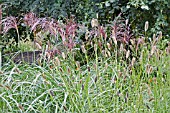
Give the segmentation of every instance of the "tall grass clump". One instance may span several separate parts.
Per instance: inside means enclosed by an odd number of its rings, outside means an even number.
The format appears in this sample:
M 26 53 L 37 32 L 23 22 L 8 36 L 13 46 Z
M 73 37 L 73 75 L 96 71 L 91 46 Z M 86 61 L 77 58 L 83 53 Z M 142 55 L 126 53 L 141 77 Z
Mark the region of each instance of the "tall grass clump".
M 97 19 L 93 19 L 91 22 L 91 29 L 86 30 L 84 34 L 84 39 L 77 33 L 81 30 L 80 25 L 71 20 L 63 24 L 57 23 L 54 31 L 63 45 L 65 51 L 60 51 L 60 54 L 46 53 L 40 63 L 29 64 L 24 62 L 16 64 L 9 61 L 5 62 L 0 72 L 0 112 L 37 112 L 41 113 L 62 112 L 78 112 L 82 113 L 87 112 L 160 112 L 170 112 L 170 91 L 169 87 L 170 83 L 170 57 L 169 53 L 170 47 L 168 40 L 165 41 L 161 31 L 148 40 L 147 33 L 147 29 L 145 29 L 145 35 L 142 37 L 135 37 L 131 30 L 127 20 L 122 19 L 120 15 L 114 22 L 107 26 L 101 26 Z M 40 23 L 36 26 L 41 28 L 43 24 Z M 78 38 L 79 43 L 74 42 Z M 48 20 L 42 20 L 47 22 Z M 34 23 L 33 26 L 36 28 Z

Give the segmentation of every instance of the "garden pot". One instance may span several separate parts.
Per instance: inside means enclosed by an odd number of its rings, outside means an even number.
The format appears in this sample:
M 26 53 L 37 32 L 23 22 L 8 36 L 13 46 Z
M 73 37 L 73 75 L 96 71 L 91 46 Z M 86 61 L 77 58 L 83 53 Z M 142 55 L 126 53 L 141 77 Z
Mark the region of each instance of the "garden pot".
M 20 63 L 27 63 L 31 64 L 33 63 L 37 63 L 37 60 L 40 60 L 48 57 L 48 61 L 50 57 L 50 59 L 57 54 L 60 54 L 60 51 L 56 50 L 49 50 L 44 52 L 40 50 L 36 50 L 38 51 L 34 51 L 20 52 L 10 53 L 2 55 L 2 65 L 4 62 L 11 61 L 17 64 Z

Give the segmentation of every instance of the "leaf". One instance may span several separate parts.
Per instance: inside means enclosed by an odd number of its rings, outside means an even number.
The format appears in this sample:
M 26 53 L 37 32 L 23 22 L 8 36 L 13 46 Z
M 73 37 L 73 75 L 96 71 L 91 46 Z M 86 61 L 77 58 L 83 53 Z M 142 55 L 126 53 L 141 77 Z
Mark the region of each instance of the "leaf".
M 115 0 L 110 0 L 110 4 L 111 3 L 115 2 Z
M 105 2 L 105 6 L 108 7 L 110 6 L 110 4 L 107 0 L 107 2 Z
M 144 9 L 149 10 L 149 7 L 146 5 L 142 5 L 141 8 Z
M 127 5 L 126 8 L 129 9 L 130 7 L 130 5 Z

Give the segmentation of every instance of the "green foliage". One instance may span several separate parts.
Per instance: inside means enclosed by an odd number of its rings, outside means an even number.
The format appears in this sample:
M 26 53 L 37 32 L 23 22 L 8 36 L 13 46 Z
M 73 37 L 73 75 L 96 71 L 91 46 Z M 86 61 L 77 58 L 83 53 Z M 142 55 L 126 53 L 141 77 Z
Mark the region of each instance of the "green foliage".
M 90 7 L 88 5 L 89 2 L 88 1 L 84 1 L 78 0 L 80 1 L 64 0 L 45 0 L 12 0 L 14 1 L 8 0 L 4 0 L 3 2 L 8 5 L 5 9 L 6 14 L 9 15 L 17 16 L 22 14 L 23 13 L 29 12 L 33 12 L 40 15 L 41 16 L 50 16 L 54 18 L 60 18 L 60 16 L 64 17 L 65 18 L 69 17 L 71 14 L 75 14 L 80 20 L 79 16 L 80 14 L 82 18 L 83 17 L 82 13 L 88 12 L 90 11 L 88 11 Z
M 149 21 L 150 27 L 151 27 L 151 31 L 154 32 L 162 30 L 163 32 L 164 33 L 168 35 L 170 30 L 168 26 L 169 26 L 170 20 L 169 16 L 167 15 L 170 15 L 169 9 L 170 11 L 170 1 L 166 0 L 150 0 L 152 1 L 146 0 L 130 0 L 127 5 L 128 10 L 128 14 L 129 18 L 131 18 L 132 23 L 134 26 L 132 27 L 140 26 L 136 29 L 141 29 L 142 25 L 145 21 Z
M 53 9 L 54 11 L 53 7 L 55 4 L 54 5 L 55 1 L 56 0 L 49 0 L 51 1 L 47 0 L 11 0 L 13 1 L 9 0 L 3 0 L 4 4 L 8 5 L 7 6 L 5 9 L 6 14 L 9 15 L 17 16 L 22 14 L 23 13 L 32 11 L 36 13 L 43 14 L 45 17 L 45 15 L 49 16 L 49 14 L 53 15 L 52 14 Z
M 92 18 L 96 18 L 98 17 L 100 23 L 105 24 L 103 23 L 107 23 L 110 21 L 114 20 L 114 19 L 121 11 L 123 14 L 124 18 L 129 19 L 133 29 L 140 32 L 143 30 L 143 25 L 145 21 L 149 21 L 150 28 L 149 30 L 156 33 L 156 32 L 161 30 L 168 34 L 170 30 L 168 26 L 170 22 L 170 19 L 168 15 L 170 15 L 170 1 L 166 0 L 150 0 L 152 1 L 146 0 L 120 0 L 122 1 L 116 0 L 64 0 L 33 0 L 3 0 L 2 3 L 3 1 L 7 5 L 4 11 L 6 15 L 11 15 L 16 16 L 21 15 L 24 13 L 32 11 L 37 14 L 41 16 L 48 16 L 59 19 L 68 18 L 70 18 L 73 14 L 78 22 L 79 22 L 83 21 L 88 23 Z
M 164 34 L 169 32 L 168 26 L 170 22 L 169 13 L 170 2 L 167 0 L 117 0 L 45 0 L 4 0 L 3 14 L 18 17 L 13 21 L 9 21 L 12 16 L 5 21 L 4 27 L 14 35 L 5 34 L 2 38 L 0 44 L 4 44 L 9 51 L 13 51 L 17 49 L 17 44 L 13 38 L 18 36 L 19 46 L 22 51 L 34 50 L 33 42 L 30 39 L 30 33 L 26 34 L 28 37 L 19 32 L 27 32 L 31 31 L 33 36 L 36 41 L 35 43 L 42 48 L 54 46 L 58 49 L 58 43 L 55 38 L 58 38 L 64 46 L 61 46 L 67 51 L 62 51 L 58 54 L 54 55 L 54 53 L 46 51 L 41 57 L 40 62 L 30 65 L 26 62 L 17 64 L 11 61 L 12 59 L 7 60 L 0 69 L 0 112 L 40 112 L 44 113 L 49 112 L 78 112 L 82 113 L 87 112 L 158 112 L 170 112 L 170 75 L 170 62 L 170 42 L 166 39 Z M 43 41 L 37 39 L 39 38 L 43 40 L 48 38 L 54 43 L 48 43 L 43 47 Z M 41 18 L 45 16 L 48 16 L 65 20 L 63 21 L 55 21 L 50 18 Z M 38 17 L 32 13 L 28 13 L 23 20 L 23 13 L 32 11 L 37 13 Z M 151 37 L 150 33 L 158 30 L 164 30 Z M 28 24 L 24 30 L 21 25 L 24 20 Z M 133 34 L 138 35 L 142 35 L 142 37 L 134 37 Z M 122 15 L 115 18 L 122 11 Z M 63 18 L 75 17 L 70 19 L 63 19 Z M 137 32 L 132 33 L 131 28 Z M 80 39 L 82 39 L 81 43 L 76 41 Z M 91 19 L 91 27 L 85 25 L 89 25 Z M 52 36 L 47 37 L 51 32 Z M 98 19 L 92 19 L 97 17 L 98 14 Z M 78 20 L 77 24 L 74 20 Z M 114 20 L 113 25 L 111 20 Z M 143 27 L 146 21 L 145 28 Z M 118 18 L 122 16 L 124 18 Z
M 120 6 L 117 6 L 122 4 L 125 2 L 122 2 L 122 3 L 117 0 L 113 1 L 114 0 L 110 0 L 110 2 L 104 2 L 96 0 L 75 0 L 77 1 L 71 0 L 56 0 L 58 1 L 52 0 L 12 0 L 14 1 L 8 0 L 3 0 L 4 3 L 8 5 L 5 9 L 6 14 L 9 15 L 17 16 L 22 14 L 23 13 L 32 11 L 33 12 L 41 15 L 42 16 L 50 16 L 55 18 L 59 18 L 60 16 L 69 17 L 73 14 L 73 15 L 77 16 L 76 17 L 79 21 L 83 20 L 88 20 L 96 16 L 96 13 L 99 13 L 100 17 L 105 20 L 109 19 L 111 15 L 115 13 L 115 10 L 120 10 Z

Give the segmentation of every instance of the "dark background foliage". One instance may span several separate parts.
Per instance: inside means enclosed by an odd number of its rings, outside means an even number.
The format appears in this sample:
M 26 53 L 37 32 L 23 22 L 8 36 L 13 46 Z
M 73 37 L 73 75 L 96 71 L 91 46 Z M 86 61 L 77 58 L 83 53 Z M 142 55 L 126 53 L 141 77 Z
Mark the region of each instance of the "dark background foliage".
M 76 21 L 81 22 L 85 22 L 90 23 L 91 18 L 96 18 L 96 15 L 98 15 L 98 18 L 101 24 L 110 23 L 108 22 L 113 21 L 116 16 L 121 12 L 122 12 L 125 19 L 129 19 L 133 29 L 137 34 L 140 30 L 140 33 L 144 31 L 144 25 L 145 21 L 149 21 L 149 26 L 151 33 L 156 32 L 162 30 L 164 34 L 165 34 L 169 35 L 170 29 L 169 25 L 170 21 L 170 17 L 167 15 L 170 15 L 170 1 L 168 0 L 1 0 L 1 3 L 3 3 L 3 12 L 4 16 L 9 15 L 17 16 L 21 16 L 26 13 L 31 11 L 37 14 L 42 17 L 46 16 L 51 17 L 58 19 L 61 19 L 70 18 L 70 16 L 74 15 L 76 19 Z

